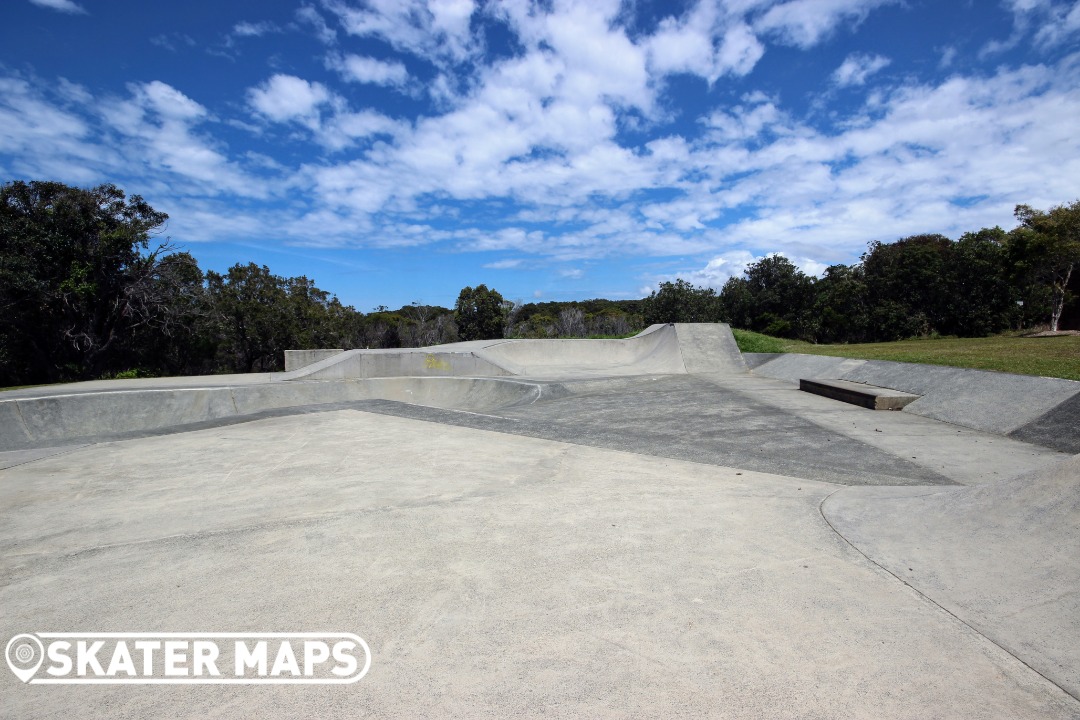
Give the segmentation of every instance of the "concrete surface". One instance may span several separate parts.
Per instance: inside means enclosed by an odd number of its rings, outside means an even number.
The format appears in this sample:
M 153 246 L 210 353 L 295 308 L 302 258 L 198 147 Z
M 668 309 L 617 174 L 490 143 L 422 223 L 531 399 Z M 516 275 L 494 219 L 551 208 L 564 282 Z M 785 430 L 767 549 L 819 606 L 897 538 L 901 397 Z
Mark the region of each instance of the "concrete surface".
M 1080 394 L 1080 382 L 988 371 L 930 365 L 797 354 L 775 356 L 754 366 L 752 373 L 797 384 L 801 378 L 853 381 L 919 395 L 920 399 L 905 407 L 904 411 L 962 426 L 994 433 L 1005 434 L 1021 431 L 1027 425 L 1042 421 L 1043 430 L 1028 434 L 1033 439 L 1069 433 L 1076 426 L 1067 424 L 1058 427 L 1056 432 L 1045 427 L 1054 416 L 1050 414 L 1053 409 Z M 1059 450 L 1070 451 L 1071 446 L 1055 446 Z
M 0 717 L 373 717 L 1078 718 L 1080 459 L 1024 440 L 903 412 L 879 413 L 801 392 L 788 381 L 748 373 L 723 326 L 657 326 L 640 338 L 597 345 L 613 364 L 609 374 L 581 342 L 540 346 L 484 342 L 403 351 L 342 353 L 289 374 L 125 382 L 20 390 L 0 401 L 0 510 L 0 641 L 22 632 L 354 632 L 372 647 L 372 670 L 354 686 L 27 686 L 0 668 Z M 1070 407 L 1060 403 L 1033 417 L 1068 423 Z M 466 368 L 487 370 L 485 377 L 454 376 Z M 369 375 L 419 368 L 420 376 Z
M 973 488 L 942 489 L 930 492 L 896 488 L 849 488 L 831 495 L 821 508 L 831 525 L 867 557 L 1024 661 L 1076 697 L 1080 697 L 1080 454 L 1051 467 L 1015 478 Z
M 344 349 L 314 349 L 310 350 L 288 350 L 284 351 L 284 366 L 286 372 L 296 370 L 344 352 Z
M 1080 394 L 1075 394 L 1037 418 L 1010 432 L 1010 437 L 1071 453 L 1080 453 L 1080 400 Z

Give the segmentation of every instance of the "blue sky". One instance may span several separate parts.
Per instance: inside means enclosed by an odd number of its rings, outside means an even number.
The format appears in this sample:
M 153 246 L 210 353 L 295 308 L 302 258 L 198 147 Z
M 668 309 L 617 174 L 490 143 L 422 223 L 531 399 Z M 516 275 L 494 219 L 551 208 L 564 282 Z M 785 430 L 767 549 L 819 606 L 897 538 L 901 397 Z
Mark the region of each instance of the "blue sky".
M 756 258 L 780 252 L 814 275 L 833 262 L 856 262 L 868 242 L 933 231 L 951 236 L 993 224 L 1010 228 L 1015 203 L 1046 207 L 1080 198 L 1080 0 L 704 0 L 697 2 L 398 0 L 260 0 L 166 3 L 125 0 L 6 0 L 0 32 L 0 179 L 53 179 L 83 186 L 112 182 L 171 215 L 166 234 L 212 270 L 254 260 L 283 275 L 306 275 L 360 310 L 418 302 L 451 306 L 462 286 L 484 283 L 519 301 L 641 297 L 662 280 L 681 277 L 717 287 Z

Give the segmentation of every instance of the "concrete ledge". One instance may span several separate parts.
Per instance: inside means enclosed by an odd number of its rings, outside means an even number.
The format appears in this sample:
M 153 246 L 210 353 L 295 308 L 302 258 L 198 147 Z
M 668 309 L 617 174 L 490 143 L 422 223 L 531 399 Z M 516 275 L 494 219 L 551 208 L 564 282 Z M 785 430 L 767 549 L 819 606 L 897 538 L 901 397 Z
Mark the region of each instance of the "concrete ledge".
M 918 399 L 920 396 L 893 390 L 854 382 L 839 380 L 820 380 L 800 379 L 800 390 L 874 410 L 902 410 L 905 406 Z

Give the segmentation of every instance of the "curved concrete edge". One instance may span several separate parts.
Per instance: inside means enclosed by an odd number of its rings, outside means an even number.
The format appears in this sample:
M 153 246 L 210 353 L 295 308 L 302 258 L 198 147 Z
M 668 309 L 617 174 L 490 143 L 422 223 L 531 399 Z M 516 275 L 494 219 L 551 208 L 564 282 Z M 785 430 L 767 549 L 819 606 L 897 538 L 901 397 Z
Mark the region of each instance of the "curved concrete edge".
M 569 373 L 616 375 L 661 373 L 666 374 L 684 374 L 686 370 L 683 363 L 675 326 L 659 324 L 651 326 L 634 337 L 623 339 L 510 339 L 496 342 L 475 351 L 478 356 L 517 375 L 530 376 L 565 375 Z
M 1003 435 L 1007 435 L 1041 418 L 1054 419 L 1047 413 L 1080 393 L 1080 382 L 1066 380 L 943 366 L 810 355 L 792 353 L 778 356 L 755 366 L 752 374 L 798 383 L 800 379 L 820 379 L 853 381 L 922 396 L 905 407 L 903 411 L 962 426 Z M 1080 428 L 1066 425 L 1030 436 L 1037 439 L 1056 433 L 1077 435 Z M 1073 422 L 1066 413 L 1060 420 L 1065 423 Z
M 479 357 L 474 351 L 452 352 L 437 349 L 408 348 L 389 350 L 356 350 L 346 351 L 292 372 L 275 374 L 273 380 L 334 380 L 408 376 L 429 377 L 448 377 L 505 376 L 515 374 L 507 369 L 487 359 Z
M 948 488 L 845 488 L 829 496 L 821 505 L 822 515 L 841 536 L 875 563 L 1017 657 L 1075 698 L 1080 699 L 1080 540 L 1080 454 L 1014 478 L 974 487 Z
M 327 380 L 403 376 L 443 377 L 516 376 L 546 377 L 705 373 L 746 373 L 747 367 L 728 325 L 717 323 L 701 324 L 655 324 L 629 339 L 508 339 L 466 342 L 420 348 L 336 351 L 330 350 L 308 352 L 332 354 L 295 370 L 273 374 L 273 380 Z
M 175 428 L 229 418 L 236 418 L 276 409 L 377 399 L 397 401 L 440 408 L 482 412 L 537 401 L 544 396 L 544 388 L 538 383 L 498 378 L 423 377 L 390 377 L 343 381 L 272 383 L 228 387 L 176 388 L 77 393 L 0 401 L 0 452 L 83 441 L 88 439 Z M 559 394 L 557 389 L 548 393 L 553 397 Z

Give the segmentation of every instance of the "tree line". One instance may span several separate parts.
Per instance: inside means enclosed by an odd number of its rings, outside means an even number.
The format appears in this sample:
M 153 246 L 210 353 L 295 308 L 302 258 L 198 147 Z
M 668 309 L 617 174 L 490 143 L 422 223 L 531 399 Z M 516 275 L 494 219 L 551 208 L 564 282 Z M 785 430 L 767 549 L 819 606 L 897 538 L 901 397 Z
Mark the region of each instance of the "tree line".
M 1064 313 L 1075 315 L 1080 309 L 1069 284 L 1076 285 L 1072 271 L 1080 261 L 1080 205 L 1080 201 L 1042 211 L 1024 205 L 1016 206 L 1017 227 L 1009 232 L 997 227 L 965 233 L 956 242 L 937 234 L 914 235 L 892 243 L 872 242 L 858 264 L 829 266 L 819 279 L 808 276 L 782 255 L 766 257 L 748 266 L 741 277 L 730 278 L 718 293 L 680 280 L 663 283 L 646 301 L 645 322 L 701 322 L 722 321 L 770 335 L 822 343 L 878 342 L 937 335 L 982 337 L 1008 329 L 1044 325 L 1055 332 Z
M 857 265 L 832 265 L 819 280 L 807 276 L 781 255 L 750 264 L 743 276 L 729 280 L 719 293 L 680 280 L 665 283 L 642 300 L 515 303 L 485 285 L 463 288 L 453 309 L 416 303 L 394 310 L 382 306 L 365 315 L 303 277 L 276 276 L 265 266 L 238 263 L 223 273 L 200 269 L 193 256 L 158 238 L 169 216 L 110 184 L 84 189 L 53 182 L 17 182 L 0 185 L 0 386 L 117 377 L 281 371 L 284 349 L 418 347 L 472 339 L 628 336 L 655 322 L 730 322 L 739 327 L 817 342 L 859 342 L 930 334 L 983 335 L 1040 320 L 1055 325 L 1072 300 L 1068 291 L 1072 267 L 1080 258 L 1077 229 L 1080 203 L 1040 211 L 1018 206 L 1019 227 L 1008 233 L 997 227 L 966 234 L 955 242 L 938 235 L 920 235 L 889 244 L 873 243 Z

